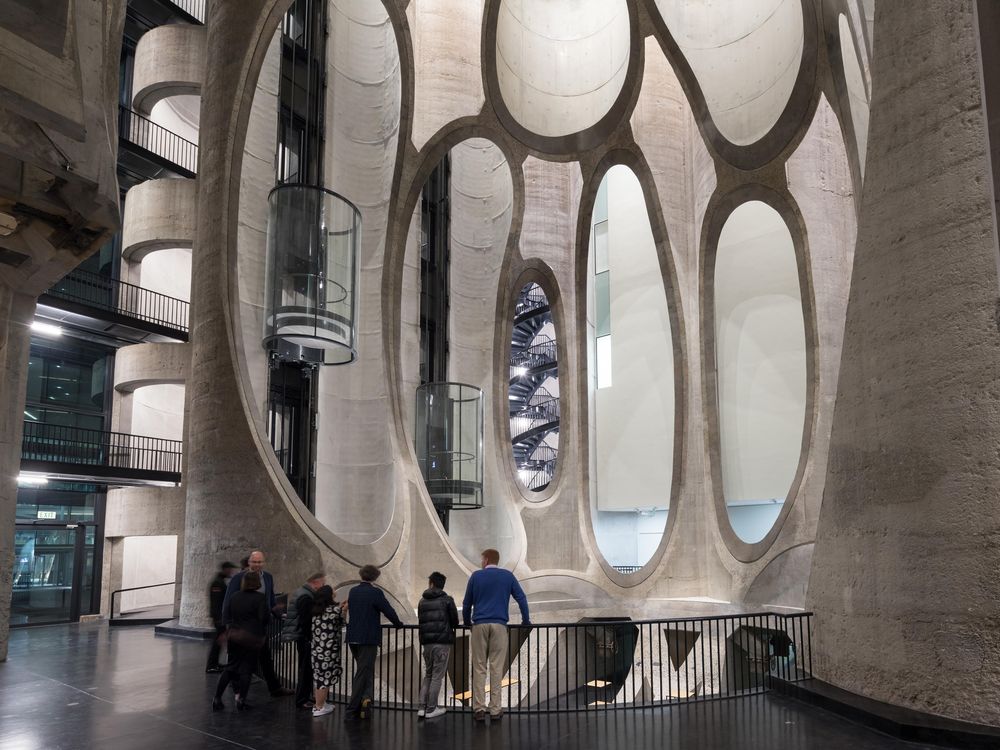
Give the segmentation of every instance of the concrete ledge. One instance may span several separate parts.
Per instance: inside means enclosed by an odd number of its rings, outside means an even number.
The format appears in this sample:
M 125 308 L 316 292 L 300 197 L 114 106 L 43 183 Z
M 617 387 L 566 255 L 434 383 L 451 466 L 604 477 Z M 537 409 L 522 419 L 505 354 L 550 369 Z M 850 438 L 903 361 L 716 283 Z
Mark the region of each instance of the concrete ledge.
M 1000 728 L 955 720 L 879 701 L 847 691 L 817 679 L 809 679 L 799 682 L 789 682 L 771 677 L 771 686 L 775 691 L 906 741 L 947 747 L 978 748 L 1000 748 Z
M 155 28 L 143 35 L 136 48 L 133 84 L 133 109 L 148 114 L 156 103 L 167 97 L 184 94 L 200 95 L 205 69 L 207 32 L 205 27 L 186 24 L 173 24 Z
M 198 628 L 180 625 L 179 620 L 171 620 L 154 627 L 154 634 L 158 636 L 181 638 L 196 640 L 211 640 L 215 635 L 215 630 L 212 628 Z
M 138 184 L 128 191 L 125 202 L 122 235 L 122 257 L 136 262 L 155 250 L 171 248 L 192 248 L 196 217 L 197 181 L 192 179 L 157 179 Z
M 120 392 L 131 392 L 144 386 L 163 384 L 184 384 L 188 378 L 190 363 L 190 344 L 174 343 L 145 343 L 123 347 L 117 351 L 115 363 L 115 389 Z

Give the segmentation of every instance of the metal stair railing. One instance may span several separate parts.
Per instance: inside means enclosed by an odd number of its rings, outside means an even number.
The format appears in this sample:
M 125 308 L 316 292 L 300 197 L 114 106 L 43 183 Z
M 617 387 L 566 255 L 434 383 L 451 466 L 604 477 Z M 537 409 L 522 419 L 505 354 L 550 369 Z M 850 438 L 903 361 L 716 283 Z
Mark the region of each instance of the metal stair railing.
M 512 353 L 509 359 L 510 376 L 512 380 L 540 367 L 557 365 L 558 359 L 557 345 L 554 339 L 545 336 L 536 338 L 534 343 L 517 352 Z

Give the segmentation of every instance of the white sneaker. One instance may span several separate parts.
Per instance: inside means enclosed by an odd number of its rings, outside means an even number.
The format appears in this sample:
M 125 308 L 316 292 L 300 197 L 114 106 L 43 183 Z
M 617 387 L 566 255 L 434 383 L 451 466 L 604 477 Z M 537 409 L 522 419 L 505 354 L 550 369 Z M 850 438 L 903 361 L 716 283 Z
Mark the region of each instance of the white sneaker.
M 312 713 L 313 717 L 318 717 L 326 715 L 331 713 L 334 711 L 334 707 L 332 703 L 327 703 L 322 707 L 317 707 L 312 709 Z
M 446 709 L 442 705 L 431 711 L 426 713 L 426 718 L 429 719 L 435 718 L 443 715 L 446 713 Z
M 417 717 L 420 718 L 424 718 L 426 713 L 424 709 L 419 709 L 417 712 Z

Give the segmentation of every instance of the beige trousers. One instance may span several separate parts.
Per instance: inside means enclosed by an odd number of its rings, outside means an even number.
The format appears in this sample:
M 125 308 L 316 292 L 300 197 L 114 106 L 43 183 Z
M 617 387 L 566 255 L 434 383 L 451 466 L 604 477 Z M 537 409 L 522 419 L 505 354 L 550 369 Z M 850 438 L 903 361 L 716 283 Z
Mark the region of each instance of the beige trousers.
M 505 672 L 508 647 L 508 629 L 506 625 L 494 623 L 472 625 L 471 650 L 473 674 L 473 711 L 487 711 L 485 681 L 488 666 L 490 675 L 489 702 L 489 712 L 495 716 L 501 712 L 501 681 Z

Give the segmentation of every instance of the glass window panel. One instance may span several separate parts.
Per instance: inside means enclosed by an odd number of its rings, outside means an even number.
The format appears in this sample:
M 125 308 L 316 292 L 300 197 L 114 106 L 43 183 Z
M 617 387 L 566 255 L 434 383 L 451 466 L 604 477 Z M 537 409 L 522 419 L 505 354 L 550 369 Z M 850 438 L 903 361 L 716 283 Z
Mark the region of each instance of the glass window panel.
M 606 272 L 595 275 L 595 301 L 596 323 L 596 335 L 599 337 L 610 335 L 611 331 L 610 300 L 610 272 Z
M 612 387 L 612 359 L 611 336 L 608 335 L 597 338 L 596 343 L 597 389 Z
M 600 274 L 609 271 L 608 238 L 608 222 L 606 221 L 594 225 L 595 273 Z
M 593 214 L 593 223 L 603 222 L 608 220 L 608 180 L 604 179 L 601 183 L 596 197 Z
M 28 369 L 27 392 L 26 398 L 30 402 L 37 402 L 41 400 L 43 387 L 44 363 L 40 357 L 32 356 L 29 360 Z

